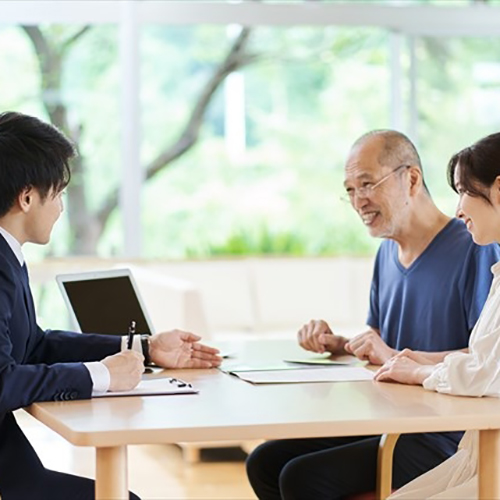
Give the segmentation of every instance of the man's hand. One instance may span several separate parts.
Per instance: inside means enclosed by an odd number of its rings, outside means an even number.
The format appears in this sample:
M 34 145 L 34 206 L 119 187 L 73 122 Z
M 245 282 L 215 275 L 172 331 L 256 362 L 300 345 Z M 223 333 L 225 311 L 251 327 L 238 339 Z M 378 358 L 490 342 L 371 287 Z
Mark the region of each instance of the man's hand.
M 110 376 L 110 384 L 109 391 L 125 391 L 134 389 L 141 380 L 141 376 L 144 370 L 144 359 L 143 355 L 135 351 L 127 350 L 105 358 L 101 361 L 108 369 Z
M 299 345 L 303 348 L 307 350 L 319 353 L 323 353 L 327 351 L 333 354 L 339 354 L 344 353 L 343 349 L 346 342 L 345 338 L 334 334 L 326 322 L 322 320 L 311 320 L 299 330 L 297 336 Z
M 164 368 L 209 368 L 219 366 L 222 360 L 217 349 L 206 346 L 197 342 L 202 338 L 197 335 L 179 330 L 174 330 L 167 332 L 163 332 L 152 336 L 150 342 L 149 354 L 152 362 Z
M 396 350 L 389 347 L 375 330 L 371 329 L 369 331 L 359 335 L 350 340 L 345 346 L 345 351 L 351 354 L 362 360 L 368 360 L 371 364 L 378 365 L 382 365 L 391 358 L 397 354 Z
M 432 372 L 434 365 L 425 364 L 421 364 L 406 356 L 402 356 L 398 355 L 386 362 L 376 373 L 374 377 L 376 381 L 388 381 L 397 382 L 410 385 L 422 385 L 423 382 Z

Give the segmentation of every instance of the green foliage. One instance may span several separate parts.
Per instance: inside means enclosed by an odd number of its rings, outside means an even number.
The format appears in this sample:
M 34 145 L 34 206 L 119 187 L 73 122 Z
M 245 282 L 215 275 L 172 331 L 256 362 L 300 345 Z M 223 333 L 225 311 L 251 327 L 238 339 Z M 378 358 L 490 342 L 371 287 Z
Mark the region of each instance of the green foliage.
M 426 38 L 419 40 L 417 47 L 419 74 L 417 85 L 419 92 L 419 148 L 423 158 L 427 178 L 431 191 L 440 207 L 448 213 L 453 213 L 456 205 L 456 197 L 447 184 L 446 177 L 446 166 L 450 157 L 456 152 L 480 138 L 500 128 L 500 66 L 497 61 L 500 48 L 500 40 L 495 38 L 440 38 L 439 40 Z
M 279 28 L 259 27 L 253 31 L 250 52 L 262 55 L 260 61 L 244 69 L 246 150 L 235 158 L 227 148 L 224 126 L 225 113 L 224 88 L 219 89 L 209 107 L 198 144 L 143 187 L 144 257 L 180 258 L 217 255 L 268 254 L 318 255 L 373 254 L 379 242 L 370 238 L 351 208 L 337 201 L 342 191 L 344 158 L 352 141 L 369 129 L 390 127 L 389 36 L 384 30 L 352 27 L 301 27 Z M 452 153 L 500 127 L 500 82 L 497 63 L 500 41 L 495 38 L 438 38 L 416 39 L 417 70 L 418 141 L 428 185 L 441 208 L 452 214 L 456 198 L 446 184 L 445 167 Z M 141 89 L 142 161 L 144 166 L 178 138 L 208 77 L 216 69 L 232 42 L 226 26 L 144 26 L 141 33 Z M 72 123 L 81 127 L 80 149 L 89 165 L 84 180 L 90 205 L 96 208 L 117 185 L 120 177 L 119 119 L 118 98 L 120 86 L 116 26 L 93 26 L 69 52 L 64 64 L 62 97 L 70 111 Z M 0 107 L 34 113 L 45 118 L 40 104 L 38 67 L 32 51 L 21 31 L 12 27 L 0 29 Z M 102 256 L 122 253 L 121 212 L 115 211 L 97 250 Z M 69 229 L 66 220 L 54 232 L 52 251 L 59 255 L 67 252 Z M 57 45 L 80 27 L 44 26 Z M 405 88 L 404 98 L 408 100 L 409 88 Z
M 187 249 L 186 253 L 188 257 L 226 256 L 237 255 L 268 255 L 272 254 L 301 256 L 307 254 L 304 242 L 298 236 L 291 233 L 272 233 L 266 226 L 262 225 L 258 231 L 254 233 L 249 233 L 240 228 L 229 236 L 228 240 L 221 244 L 209 245 L 202 249 Z
M 186 249 L 186 257 L 193 258 L 226 257 L 238 255 L 259 256 L 273 255 L 278 256 L 330 256 L 345 255 L 345 249 L 355 249 L 349 250 L 348 255 L 365 255 L 374 253 L 375 245 L 369 244 L 355 231 L 351 231 L 347 228 L 325 240 L 308 241 L 304 234 L 285 231 L 274 232 L 263 222 L 255 231 L 249 232 L 248 229 L 240 228 L 231 233 L 226 241 L 218 244 L 209 244 L 202 247 Z

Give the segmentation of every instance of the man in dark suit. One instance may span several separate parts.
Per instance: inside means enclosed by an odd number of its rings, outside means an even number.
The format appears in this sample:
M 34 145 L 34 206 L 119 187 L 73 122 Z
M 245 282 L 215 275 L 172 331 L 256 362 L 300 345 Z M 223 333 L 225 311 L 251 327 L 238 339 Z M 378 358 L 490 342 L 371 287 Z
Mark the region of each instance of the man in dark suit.
M 63 331 L 41 330 L 37 323 L 22 246 L 26 242 L 48 244 L 52 229 L 63 208 L 61 196 L 70 179 L 69 159 L 74 155 L 74 147 L 56 128 L 30 116 L 9 112 L 0 114 L 0 494 L 3 500 L 90 500 L 94 498 L 94 484 L 92 480 L 45 469 L 31 445 L 17 424 L 12 411 L 35 402 L 86 399 L 99 392 L 130 390 L 138 384 L 143 370 L 144 355 L 160 366 L 168 368 L 201 368 L 217 366 L 220 362 L 218 351 L 198 343 L 200 338 L 193 334 L 176 330 L 153 335 L 148 344 L 138 342 L 132 350 L 123 349 L 125 342 L 118 336 L 86 335 Z

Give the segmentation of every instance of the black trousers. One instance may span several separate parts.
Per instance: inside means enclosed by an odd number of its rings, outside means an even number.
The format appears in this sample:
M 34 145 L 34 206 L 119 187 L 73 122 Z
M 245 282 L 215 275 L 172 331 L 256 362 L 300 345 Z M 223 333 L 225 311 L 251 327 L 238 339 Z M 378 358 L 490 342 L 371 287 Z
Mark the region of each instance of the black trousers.
M 356 494 L 375 490 L 376 480 L 377 454 L 380 436 L 296 439 L 291 440 L 269 441 L 259 446 L 247 459 L 247 473 L 251 486 L 260 500 L 337 500 Z M 439 434 L 407 434 L 400 437 L 395 447 L 393 465 L 393 488 L 398 488 L 438 465 L 455 452 L 461 433 L 443 433 Z
M 19 484 L 17 487 L 2 493 L 2 500 L 95 500 L 95 482 L 90 479 L 45 469 L 34 477 L 27 477 L 24 484 Z M 130 500 L 140 500 L 140 498 L 134 494 L 130 493 Z
M 8 426 L 8 431 L 0 435 L 0 447 L 3 451 L 0 455 L 0 494 L 2 500 L 95 500 L 95 482 L 91 479 L 53 471 L 45 468 L 31 445 L 16 423 L 12 414 L 5 415 L 5 421 Z M 135 494 L 130 493 L 130 500 L 141 500 Z

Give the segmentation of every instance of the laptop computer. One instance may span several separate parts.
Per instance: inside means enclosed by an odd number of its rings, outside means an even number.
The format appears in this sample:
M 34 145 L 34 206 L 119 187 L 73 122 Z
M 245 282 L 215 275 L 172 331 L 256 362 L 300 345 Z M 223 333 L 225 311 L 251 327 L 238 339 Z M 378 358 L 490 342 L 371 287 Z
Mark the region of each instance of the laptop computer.
M 127 333 L 131 320 L 136 321 L 136 333 L 155 333 L 153 324 L 148 314 L 130 269 L 114 269 L 102 271 L 86 272 L 56 275 L 56 280 L 69 311 L 74 328 L 84 333 L 93 333 L 123 335 Z

